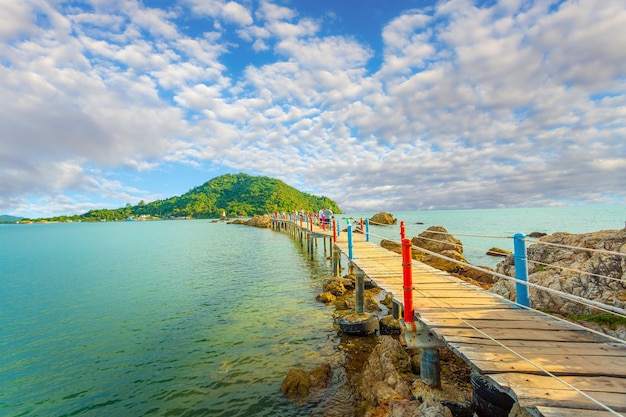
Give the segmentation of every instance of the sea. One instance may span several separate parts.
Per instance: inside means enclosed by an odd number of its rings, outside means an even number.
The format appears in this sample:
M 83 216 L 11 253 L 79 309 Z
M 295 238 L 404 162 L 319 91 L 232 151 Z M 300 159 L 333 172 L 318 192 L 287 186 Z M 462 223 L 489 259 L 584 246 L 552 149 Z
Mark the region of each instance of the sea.
M 0 225 L 0 416 L 293 416 L 352 415 L 353 399 L 347 387 L 346 365 L 350 340 L 339 332 L 333 318 L 333 308 L 314 301 L 324 282 L 331 278 L 331 267 L 321 243 L 313 255 L 287 235 L 270 230 L 204 220 Z M 390 214 L 406 224 L 406 237 L 416 236 L 431 225 L 443 226 L 463 242 L 466 258 L 474 264 L 492 266 L 498 261 L 484 254 L 492 246 L 512 250 L 512 234 L 567 232 L 578 233 L 624 228 L 626 205 L 581 207 L 399 212 Z M 329 363 L 333 371 L 330 390 L 303 403 L 290 402 L 281 392 L 282 382 L 290 368 L 309 370 Z M 370 225 L 371 240 L 399 239 L 399 227 Z M 375 212 L 339 214 L 336 221 L 345 224 L 371 217 Z

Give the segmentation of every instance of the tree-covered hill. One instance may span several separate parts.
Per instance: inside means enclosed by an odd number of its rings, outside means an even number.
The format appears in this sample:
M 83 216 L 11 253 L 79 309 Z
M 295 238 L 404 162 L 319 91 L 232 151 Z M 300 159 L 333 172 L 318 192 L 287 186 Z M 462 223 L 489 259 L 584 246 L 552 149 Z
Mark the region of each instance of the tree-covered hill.
M 103 221 L 121 220 L 131 217 L 138 218 L 142 216 L 146 217 L 169 218 L 187 217 L 196 218 L 219 218 L 225 212 L 228 217 L 250 217 L 254 215 L 286 211 L 303 210 L 307 212 L 316 212 L 323 207 L 328 207 L 336 213 L 340 213 L 340 209 L 334 201 L 324 196 L 320 197 L 302 192 L 290 186 L 279 180 L 263 176 L 251 176 L 246 173 L 222 175 L 192 189 L 183 195 L 147 203 L 141 202 L 135 206 L 127 204 L 125 208 L 92 210 L 80 216 L 67 217 L 63 216 L 48 220 L 59 220 Z

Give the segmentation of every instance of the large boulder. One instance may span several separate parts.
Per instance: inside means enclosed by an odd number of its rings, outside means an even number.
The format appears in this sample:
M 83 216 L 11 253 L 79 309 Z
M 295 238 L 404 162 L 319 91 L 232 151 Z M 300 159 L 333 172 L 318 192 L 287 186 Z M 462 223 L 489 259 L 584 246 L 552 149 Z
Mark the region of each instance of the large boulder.
M 391 225 L 397 223 L 397 219 L 394 218 L 392 214 L 384 212 L 379 212 L 370 218 L 370 223 L 375 224 Z
M 443 226 L 431 226 L 418 236 L 411 239 L 412 245 L 420 247 L 432 252 L 439 254 L 458 261 L 468 263 L 463 255 L 463 246 L 461 241 L 450 234 L 447 231 Z M 419 251 L 419 256 L 413 256 L 413 258 L 444 271 L 457 273 L 461 273 L 467 268 L 457 263 L 436 256 Z
M 528 246 L 527 252 L 529 281 L 539 285 L 621 308 L 626 308 L 626 257 L 606 252 L 617 252 L 626 253 L 626 229 L 608 230 L 582 234 L 556 233 L 540 238 L 539 243 Z M 555 294 L 533 288 L 529 290 L 532 307 L 562 314 L 589 314 L 592 310 L 588 307 Z M 511 299 L 516 299 L 515 284 L 508 280 L 496 278 L 496 283 L 491 291 Z M 497 265 L 497 272 L 510 276 L 515 276 L 514 256 L 509 256 Z M 581 247 L 605 252 L 596 252 L 567 248 L 570 247 Z M 552 243 L 569 247 L 545 245 L 541 243 Z
M 263 216 L 258 215 L 254 216 L 244 224 L 255 227 L 264 228 L 270 228 L 271 226 L 271 220 L 269 216 L 265 215 Z
M 288 372 L 281 386 L 281 392 L 289 399 L 293 401 L 297 404 L 302 404 L 313 394 L 328 387 L 332 377 L 332 370 L 329 364 L 323 364 L 318 368 L 310 372 L 306 372 L 300 369 L 291 368 Z

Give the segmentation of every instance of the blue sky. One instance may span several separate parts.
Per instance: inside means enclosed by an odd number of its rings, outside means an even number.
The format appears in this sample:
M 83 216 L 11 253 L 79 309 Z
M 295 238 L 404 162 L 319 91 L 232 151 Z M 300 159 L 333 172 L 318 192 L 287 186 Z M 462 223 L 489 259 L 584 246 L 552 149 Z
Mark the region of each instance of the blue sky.
M 303 191 L 334 198 L 344 211 L 385 211 L 602 204 L 626 204 L 626 4 L 621 0 L 534 1 L 308 0 L 243 1 L 203 0 L 156 1 L 114 0 L 73 1 L 5 0 L 0 3 L 0 205 L 0 213 L 32 217 L 82 213 L 94 208 L 111 208 L 178 195 L 220 174 L 241 172 L 278 178 Z

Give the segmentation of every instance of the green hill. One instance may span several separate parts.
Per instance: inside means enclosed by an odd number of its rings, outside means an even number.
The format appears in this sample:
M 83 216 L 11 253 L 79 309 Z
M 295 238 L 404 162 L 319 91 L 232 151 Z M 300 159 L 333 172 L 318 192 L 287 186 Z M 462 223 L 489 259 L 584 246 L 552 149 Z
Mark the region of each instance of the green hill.
M 224 211 L 228 217 L 250 217 L 254 215 L 285 211 L 289 212 L 302 209 L 306 212 L 316 212 L 322 207 L 328 207 L 336 213 L 340 213 L 340 209 L 335 202 L 324 196 L 320 197 L 302 192 L 290 186 L 279 180 L 263 176 L 251 176 L 245 173 L 222 175 L 192 189 L 183 195 L 147 203 L 141 202 L 135 206 L 128 204 L 123 208 L 113 210 L 103 209 L 90 211 L 78 217 L 83 221 L 122 220 L 131 217 L 148 216 L 161 218 L 178 217 L 207 218 L 219 218 Z M 50 220 L 63 220 L 61 217 Z
M 0 223 L 15 223 L 20 220 L 22 219 L 22 217 L 18 217 L 7 215 L 0 215 Z

